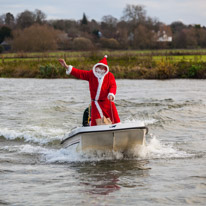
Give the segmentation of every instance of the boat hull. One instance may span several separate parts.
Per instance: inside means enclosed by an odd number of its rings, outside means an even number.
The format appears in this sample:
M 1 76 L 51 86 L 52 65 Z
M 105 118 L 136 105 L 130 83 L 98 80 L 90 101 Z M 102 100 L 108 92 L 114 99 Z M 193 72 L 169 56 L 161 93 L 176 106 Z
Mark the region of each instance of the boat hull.
M 133 149 L 139 145 L 143 145 L 145 142 L 145 136 L 148 130 L 146 127 L 142 126 L 138 127 L 139 126 L 117 125 L 111 125 L 113 126 L 109 126 L 105 127 L 105 126 L 92 127 L 88 129 L 77 129 L 72 133 L 70 133 L 70 136 L 65 139 L 61 142 L 61 143 L 65 149 L 73 145 L 76 145 L 78 151 L 89 151 L 94 150 L 107 151 L 111 151 L 126 152 Z

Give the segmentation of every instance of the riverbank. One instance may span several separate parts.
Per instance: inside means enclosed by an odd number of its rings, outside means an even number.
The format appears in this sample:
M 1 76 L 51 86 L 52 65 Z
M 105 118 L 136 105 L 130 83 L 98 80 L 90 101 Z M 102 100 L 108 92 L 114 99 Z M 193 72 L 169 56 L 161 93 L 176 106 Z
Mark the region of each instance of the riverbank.
M 92 69 L 93 65 L 97 63 L 102 58 L 105 53 L 108 54 L 108 63 L 111 71 L 117 79 L 162 79 L 185 78 L 189 78 L 206 79 L 206 50 L 194 50 L 196 51 L 188 50 L 162 50 L 160 51 L 146 51 L 142 52 L 138 51 L 116 51 L 110 52 L 106 51 L 102 52 L 67 52 L 45 53 L 21 53 L 4 54 L 1 56 L 0 67 L 0 77 L 9 78 L 67 78 L 64 68 L 59 65 L 58 60 L 60 58 L 64 58 L 70 64 L 80 69 Z

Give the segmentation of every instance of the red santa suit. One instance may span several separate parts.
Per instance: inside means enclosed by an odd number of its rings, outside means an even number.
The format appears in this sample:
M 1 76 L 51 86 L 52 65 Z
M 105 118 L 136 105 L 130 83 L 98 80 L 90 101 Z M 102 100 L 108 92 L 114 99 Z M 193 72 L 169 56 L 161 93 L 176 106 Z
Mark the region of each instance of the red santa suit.
M 105 56 L 100 62 L 95 65 L 94 65 L 93 69 L 89 71 L 77 69 L 70 65 L 65 73 L 70 74 L 74 76 L 79 79 L 86 80 L 89 82 L 89 86 L 91 99 L 92 103 L 91 112 L 91 126 L 95 126 L 96 124 L 96 119 L 102 118 L 104 115 L 106 118 L 110 118 L 113 123 L 119 123 L 120 119 L 115 105 L 114 102 L 110 102 L 109 100 L 109 96 L 112 95 L 115 100 L 116 88 L 117 90 L 116 82 L 114 76 L 110 71 L 109 73 L 109 68 L 107 64 L 107 56 Z M 96 71 L 95 69 L 98 65 L 102 65 L 106 67 L 106 71 L 103 75 L 99 75 Z

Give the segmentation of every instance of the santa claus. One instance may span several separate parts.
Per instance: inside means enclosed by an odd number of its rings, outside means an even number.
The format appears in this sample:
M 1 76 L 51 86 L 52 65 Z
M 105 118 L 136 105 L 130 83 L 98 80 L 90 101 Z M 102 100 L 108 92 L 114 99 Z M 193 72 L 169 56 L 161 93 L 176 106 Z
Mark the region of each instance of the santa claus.
M 107 62 L 107 56 L 105 55 L 103 59 L 93 66 L 93 69 L 89 71 L 77 69 L 70 65 L 67 65 L 64 59 L 59 59 L 60 64 L 64 67 L 66 68 L 66 74 L 68 75 L 72 75 L 79 79 L 86 80 L 89 82 L 89 86 L 91 99 L 91 126 L 93 126 L 97 125 L 98 120 L 100 120 L 104 121 L 104 119 L 113 121 L 111 122 L 114 123 L 118 123 L 121 121 L 120 120 L 116 107 L 114 103 L 117 86 L 116 87 L 116 82 L 114 76 L 110 71 L 109 73 L 109 68 Z

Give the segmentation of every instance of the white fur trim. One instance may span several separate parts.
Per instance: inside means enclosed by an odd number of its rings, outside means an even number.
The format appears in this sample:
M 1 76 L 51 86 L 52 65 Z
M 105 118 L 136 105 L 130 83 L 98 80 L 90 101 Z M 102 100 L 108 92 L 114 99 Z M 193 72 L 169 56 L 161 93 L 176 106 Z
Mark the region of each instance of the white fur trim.
M 109 99 L 110 94 L 113 98 L 113 102 L 115 99 L 115 95 L 113 93 L 109 93 L 107 97 Z
M 103 117 L 103 113 L 101 107 L 99 105 L 98 101 L 100 94 L 102 86 L 104 79 L 104 75 L 100 80 L 98 77 L 98 86 L 96 95 L 95 100 L 95 104 L 99 113 L 101 118 Z
M 70 74 L 72 70 L 73 66 L 69 65 L 66 71 L 66 74 L 69 75 L 70 75 Z
M 103 56 L 106 58 L 107 58 L 107 55 Z
M 94 65 L 93 70 L 94 75 L 97 77 L 98 81 L 98 85 L 97 92 L 95 98 L 95 104 L 99 113 L 101 118 L 103 117 L 103 113 L 101 108 L 98 102 L 101 91 L 102 86 L 104 79 L 105 75 L 109 72 L 109 67 L 106 65 L 102 63 L 96 63 L 98 64 Z M 96 66 L 99 66 L 97 65 L 102 65 L 106 67 L 107 69 L 107 70 L 104 75 L 100 78 L 99 79 L 98 75 L 95 70 Z
M 98 86 L 96 95 L 95 100 L 99 100 L 99 98 L 102 86 L 104 78 L 104 76 L 100 79 L 98 79 Z
M 98 63 L 93 66 L 93 71 L 94 75 L 98 78 L 98 76 L 95 70 L 95 68 L 99 65 L 105 66 L 107 69 L 107 70 L 104 75 L 104 76 L 109 72 L 109 68 L 108 65 L 106 65 L 102 63 Z
M 99 105 L 98 101 L 95 101 L 95 104 L 99 113 L 101 118 L 103 118 L 103 113 L 101 107 Z

